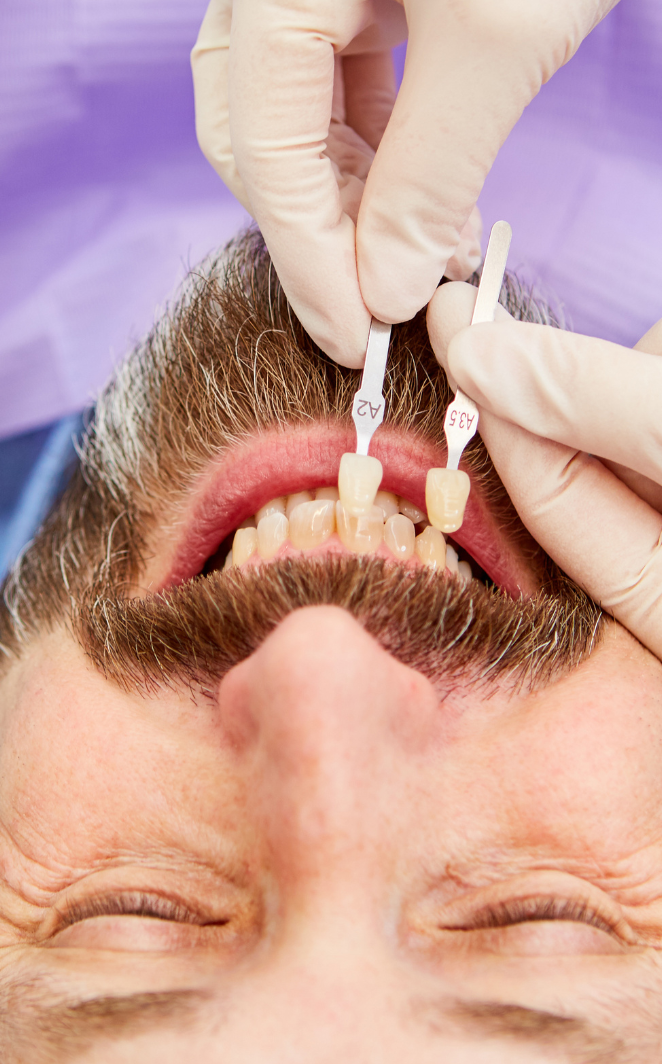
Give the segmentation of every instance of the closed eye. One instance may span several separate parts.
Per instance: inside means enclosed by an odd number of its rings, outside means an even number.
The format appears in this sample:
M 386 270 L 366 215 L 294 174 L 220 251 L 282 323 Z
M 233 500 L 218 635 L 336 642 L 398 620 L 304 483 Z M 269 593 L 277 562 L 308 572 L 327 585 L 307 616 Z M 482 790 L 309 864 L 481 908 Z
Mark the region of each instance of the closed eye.
M 228 920 L 208 920 L 180 902 L 160 895 L 141 892 L 129 892 L 115 895 L 101 895 L 70 904 L 61 915 L 58 931 L 86 920 L 106 916 L 131 916 L 149 918 L 177 923 L 193 924 L 201 926 L 227 924 Z
M 507 900 L 494 905 L 487 906 L 474 913 L 461 925 L 447 925 L 447 929 L 466 930 L 491 929 L 539 921 L 566 921 L 586 924 L 612 934 L 617 933 L 614 924 L 594 907 L 583 901 L 550 896 L 543 896 Z

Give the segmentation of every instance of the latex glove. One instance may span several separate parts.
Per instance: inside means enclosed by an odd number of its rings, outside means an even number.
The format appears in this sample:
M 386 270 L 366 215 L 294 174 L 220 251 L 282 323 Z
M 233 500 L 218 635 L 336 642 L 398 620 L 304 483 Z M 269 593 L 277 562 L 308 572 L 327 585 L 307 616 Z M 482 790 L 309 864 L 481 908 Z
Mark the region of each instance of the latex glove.
M 658 322 L 633 349 L 540 325 L 516 322 L 499 306 L 495 323 L 468 327 L 477 290 L 466 284 L 448 284 L 439 288 L 428 308 L 428 327 L 435 354 L 450 376 L 480 406 L 479 430 L 501 478 L 526 527 L 560 567 L 654 652 L 662 657 L 662 369 L 662 322 Z
M 212 0 L 192 54 L 198 137 L 204 153 L 260 225 L 284 289 L 305 328 L 328 354 L 345 365 L 358 366 L 363 361 L 370 313 L 391 323 L 408 319 L 429 301 L 442 274 L 466 278 L 479 262 L 479 223 L 469 221 L 485 178 L 504 139 L 541 86 L 570 56 L 617 0 L 406 0 L 403 7 L 389 0 Z M 396 102 L 389 48 L 409 34 L 404 80 Z

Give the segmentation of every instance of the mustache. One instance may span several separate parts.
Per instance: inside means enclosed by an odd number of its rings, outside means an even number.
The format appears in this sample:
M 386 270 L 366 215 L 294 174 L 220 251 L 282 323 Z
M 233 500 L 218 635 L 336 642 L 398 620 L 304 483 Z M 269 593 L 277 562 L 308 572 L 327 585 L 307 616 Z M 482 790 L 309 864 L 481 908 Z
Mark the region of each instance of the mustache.
M 585 661 L 600 640 L 604 615 L 581 589 L 557 570 L 552 587 L 531 598 L 514 600 L 498 589 L 473 581 L 469 585 L 427 569 L 408 569 L 372 556 L 304 557 L 276 560 L 265 566 L 217 571 L 147 598 L 93 597 L 81 603 L 76 620 L 77 634 L 88 655 L 107 678 L 123 689 L 155 694 L 161 687 L 181 685 L 210 693 L 231 668 L 251 655 L 287 615 L 299 608 L 330 604 L 345 609 L 396 659 L 445 687 L 489 685 L 497 680 L 533 690 L 556 679 Z
M 265 619 L 275 612 L 259 587 L 268 587 L 285 610 L 319 602 L 338 604 L 355 612 L 398 648 L 398 634 L 393 625 L 379 624 L 379 588 L 392 580 L 399 595 L 412 585 L 389 575 L 337 569 L 347 586 L 357 583 L 376 596 L 374 609 L 362 612 L 352 593 L 333 595 L 326 568 L 316 589 L 304 580 L 303 570 L 272 569 L 255 584 L 250 576 L 217 577 L 146 603 L 143 614 L 136 613 L 135 596 L 142 595 L 140 575 L 146 558 L 154 555 L 162 529 L 176 519 L 192 485 L 224 451 L 273 426 L 351 421 L 351 408 L 362 372 L 338 366 L 317 349 L 291 311 L 259 232 L 251 229 L 190 274 L 180 298 L 119 368 L 100 398 L 79 447 L 80 462 L 64 494 L 9 576 L 0 605 L 0 671 L 41 631 L 69 622 L 96 660 L 118 683 L 142 686 L 223 673 L 224 645 L 236 647 L 227 667 L 255 645 L 236 612 L 249 613 L 245 587 L 260 598 Z M 453 394 L 431 348 L 423 310 L 412 320 L 393 327 L 385 382 L 386 424 L 424 439 L 441 440 L 445 413 Z M 535 567 L 551 574 L 545 588 L 562 583 L 562 575 L 524 529 L 478 434 L 463 454 L 473 480 L 492 513 Z M 500 298 L 518 320 L 554 323 L 548 308 L 508 275 Z M 162 659 L 158 664 L 145 633 L 151 631 Z M 194 617 L 196 607 L 208 620 L 208 628 Z M 408 624 L 413 605 L 409 598 L 403 621 Z M 431 602 L 449 618 L 447 605 Z M 261 619 L 256 630 L 266 633 Z

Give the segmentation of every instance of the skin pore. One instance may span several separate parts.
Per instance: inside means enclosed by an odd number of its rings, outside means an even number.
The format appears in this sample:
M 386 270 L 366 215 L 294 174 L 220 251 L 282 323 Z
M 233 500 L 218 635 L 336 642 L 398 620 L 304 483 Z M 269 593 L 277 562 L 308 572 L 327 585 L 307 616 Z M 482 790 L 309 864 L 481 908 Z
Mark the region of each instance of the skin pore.
M 8 586 L 2 627 L 7 660 L 0 684 L 0 1060 L 12 1064 L 84 1060 L 91 1063 L 366 1064 L 530 1064 L 541 1061 L 657 1063 L 662 1030 L 662 666 L 634 638 L 600 612 L 530 544 L 478 443 L 468 458 L 473 484 L 465 544 L 508 595 L 475 581 L 463 588 L 445 573 L 406 573 L 370 559 L 289 557 L 249 573 L 203 569 L 234 527 L 271 496 L 332 482 L 355 375 L 320 360 L 288 319 L 262 251 L 248 237 L 235 253 L 236 276 L 227 296 L 206 279 L 185 313 L 152 337 L 99 408 L 78 478 Z M 439 438 L 447 389 L 412 325 L 396 333 L 392 383 L 394 415 L 381 434 L 387 485 L 414 501 Z M 277 434 L 296 430 L 307 446 L 279 448 Z

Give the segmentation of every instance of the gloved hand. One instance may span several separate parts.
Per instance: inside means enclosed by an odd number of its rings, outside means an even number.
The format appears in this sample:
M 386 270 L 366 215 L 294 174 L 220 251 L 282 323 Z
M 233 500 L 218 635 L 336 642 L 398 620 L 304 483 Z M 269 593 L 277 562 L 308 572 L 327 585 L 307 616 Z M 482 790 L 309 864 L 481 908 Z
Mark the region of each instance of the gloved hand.
M 389 0 L 212 0 L 192 54 L 198 138 L 205 155 L 260 225 L 284 289 L 305 328 L 328 354 L 346 366 L 362 365 L 371 313 L 390 324 L 410 318 L 427 303 L 444 271 L 455 280 L 468 277 L 479 261 L 479 223 L 471 211 L 500 146 L 540 86 L 572 56 L 583 39 L 617 0 L 407 0 L 404 6 Z M 390 48 L 410 35 L 403 83 L 396 102 Z
M 440 286 L 428 308 L 428 327 L 434 351 L 452 381 L 476 401 L 480 411 L 479 430 L 500 476 L 526 527 L 560 567 L 658 656 L 662 657 L 662 362 L 662 321 L 657 323 L 633 349 L 540 325 L 516 322 L 499 306 L 495 323 L 465 327 L 470 321 L 477 289 L 464 283 Z

